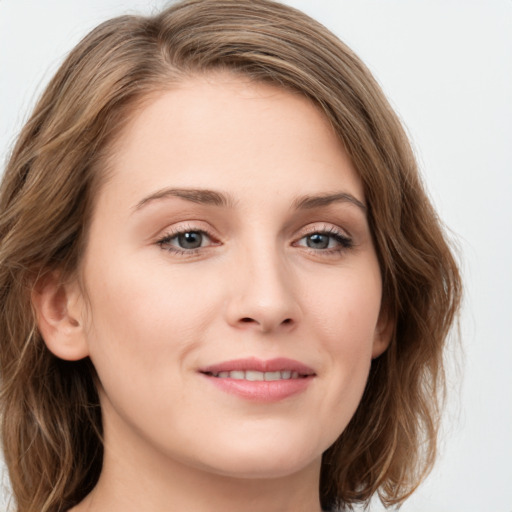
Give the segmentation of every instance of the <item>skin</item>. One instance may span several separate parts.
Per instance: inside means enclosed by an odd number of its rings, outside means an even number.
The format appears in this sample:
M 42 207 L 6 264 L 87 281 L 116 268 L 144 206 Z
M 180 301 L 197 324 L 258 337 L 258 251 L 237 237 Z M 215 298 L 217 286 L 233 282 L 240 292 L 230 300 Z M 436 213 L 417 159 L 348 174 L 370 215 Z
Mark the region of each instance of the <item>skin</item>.
M 72 512 L 189 511 L 235 511 L 320 511 L 318 490 L 321 456 L 346 427 L 362 396 L 371 363 L 388 345 L 391 327 L 381 308 L 382 285 L 379 267 L 366 216 L 362 182 L 324 116 L 308 99 L 268 85 L 255 84 L 227 74 L 193 78 L 151 100 L 133 119 L 116 144 L 110 176 L 97 195 L 80 281 L 60 286 L 49 281 L 34 298 L 41 330 L 50 349 L 65 360 L 90 356 L 98 372 L 105 437 L 104 467 L 97 488 Z M 315 370 L 305 391 L 273 402 L 251 400 L 222 391 L 198 370 L 208 365 L 245 357 L 295 359 Z M 196 192 L 180 198 L 168 189 L 216 191 L 228 204 L 215 204 Z M 204 232 L 199 249 L 182 248 L 177 233 Z M 304 202 L 304 196 L 338 195 L 337 200 Z

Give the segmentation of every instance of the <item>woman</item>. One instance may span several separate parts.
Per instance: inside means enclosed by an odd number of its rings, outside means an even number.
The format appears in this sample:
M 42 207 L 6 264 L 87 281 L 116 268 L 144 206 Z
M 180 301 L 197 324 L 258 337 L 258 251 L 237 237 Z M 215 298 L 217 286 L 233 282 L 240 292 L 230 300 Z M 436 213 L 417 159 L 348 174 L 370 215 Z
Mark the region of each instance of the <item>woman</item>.
M 151 17 L 126 16 L 103 23 L 75 48 L 47 88 L 13 151 L 1 188 L 1 352 L 3 445 L 18 511 L 194 510 L 303 511 L 346 509 L 378 493 L 386 505 L 401 504 L 431 468 L 435 455 L 439 395 L 443 388 L 442 349 L 459 304 L 460 278 L 437 218 L 423 190 L 406 135 L 372 76 L 355 55 L 326 29 L 296 10 L 265 0 L 189 0 Z

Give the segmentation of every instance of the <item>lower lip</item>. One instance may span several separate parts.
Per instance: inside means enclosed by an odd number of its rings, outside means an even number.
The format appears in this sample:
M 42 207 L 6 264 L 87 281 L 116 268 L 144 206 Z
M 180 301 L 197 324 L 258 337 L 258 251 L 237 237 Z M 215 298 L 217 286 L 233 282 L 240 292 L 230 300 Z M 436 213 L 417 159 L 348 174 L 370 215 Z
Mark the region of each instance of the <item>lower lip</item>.
M 306 390 L 306 389 L 313 380 L 313 376 L 295 379 L 286 379 L 271 381 L 251 381 L 239 379 L 225 378 L 214 377 L 210 375 L 203 374 L 210 382 L 226 393 L 232 394 L 248 400 L 263 402 L 276 402 L 298 394 Z

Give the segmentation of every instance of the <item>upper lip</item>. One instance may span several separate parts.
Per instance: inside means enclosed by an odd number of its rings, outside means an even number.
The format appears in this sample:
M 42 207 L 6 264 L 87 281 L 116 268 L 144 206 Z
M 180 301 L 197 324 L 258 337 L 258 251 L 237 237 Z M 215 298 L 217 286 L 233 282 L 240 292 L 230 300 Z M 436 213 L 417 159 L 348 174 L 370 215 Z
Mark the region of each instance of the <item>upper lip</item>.
M 204 367 L 199 369 L 200 373 L 215 374 L 222 372 L 239 371 L 253 371 L 266 372 L 287 371 L 296 372 L 302 375 L 315 375 L 314 370 L 308 366 L 298 361 L 287 358 L 277 358 L 266 360 L 259 359 L 254 357 L 240 359 L 230 360 Z

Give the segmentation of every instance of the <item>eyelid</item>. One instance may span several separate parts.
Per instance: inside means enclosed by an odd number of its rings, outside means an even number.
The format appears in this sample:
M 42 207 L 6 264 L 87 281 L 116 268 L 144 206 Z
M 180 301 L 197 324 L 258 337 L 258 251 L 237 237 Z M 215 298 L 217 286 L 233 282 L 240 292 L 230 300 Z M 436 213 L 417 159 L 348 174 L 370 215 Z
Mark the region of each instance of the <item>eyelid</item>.
M 344 229 L 334 224 L 330 223 L 322 222 L 317 223 L 311 223 L 304 227 L 304 231 L 302 235 L 303 236 L 313 233 L 321 232 L 332 233 L 337 233 L 346 237 L 350 238 L 349 233 Z
M 306 226 L 296 239 L 297 240 L 313 234 L 319 233 L 323 233 L 333 235 L 337 235 L 343 238 L 348 240 L 352 240 L 352 237 L 348 231 L 336 225 L 329 223 L 314 223 Z
M 159 230 L 157 234 L 153 238 L 158 239 L 168 236 L 174 236 L 182 233 L 191 232 L 201 232 L 207 234 L 211 238 L 216 239 L 218 238 L 214 229 L 207 223 L 203 221 L 186 219 L 182 221 L 176 222 L 167 226 L 164 228 Z
M 211 237 L 206 231 L 197 229 L 188 229 L 186 230 L 182 230 L 168 233 L 161 238 L 158 243 L 169 243 L 165 241 L 167 240 L 168 241 L 176 239 L 181 235 L 188 233 L 198 233 L 200 234 L 211 241 Z

